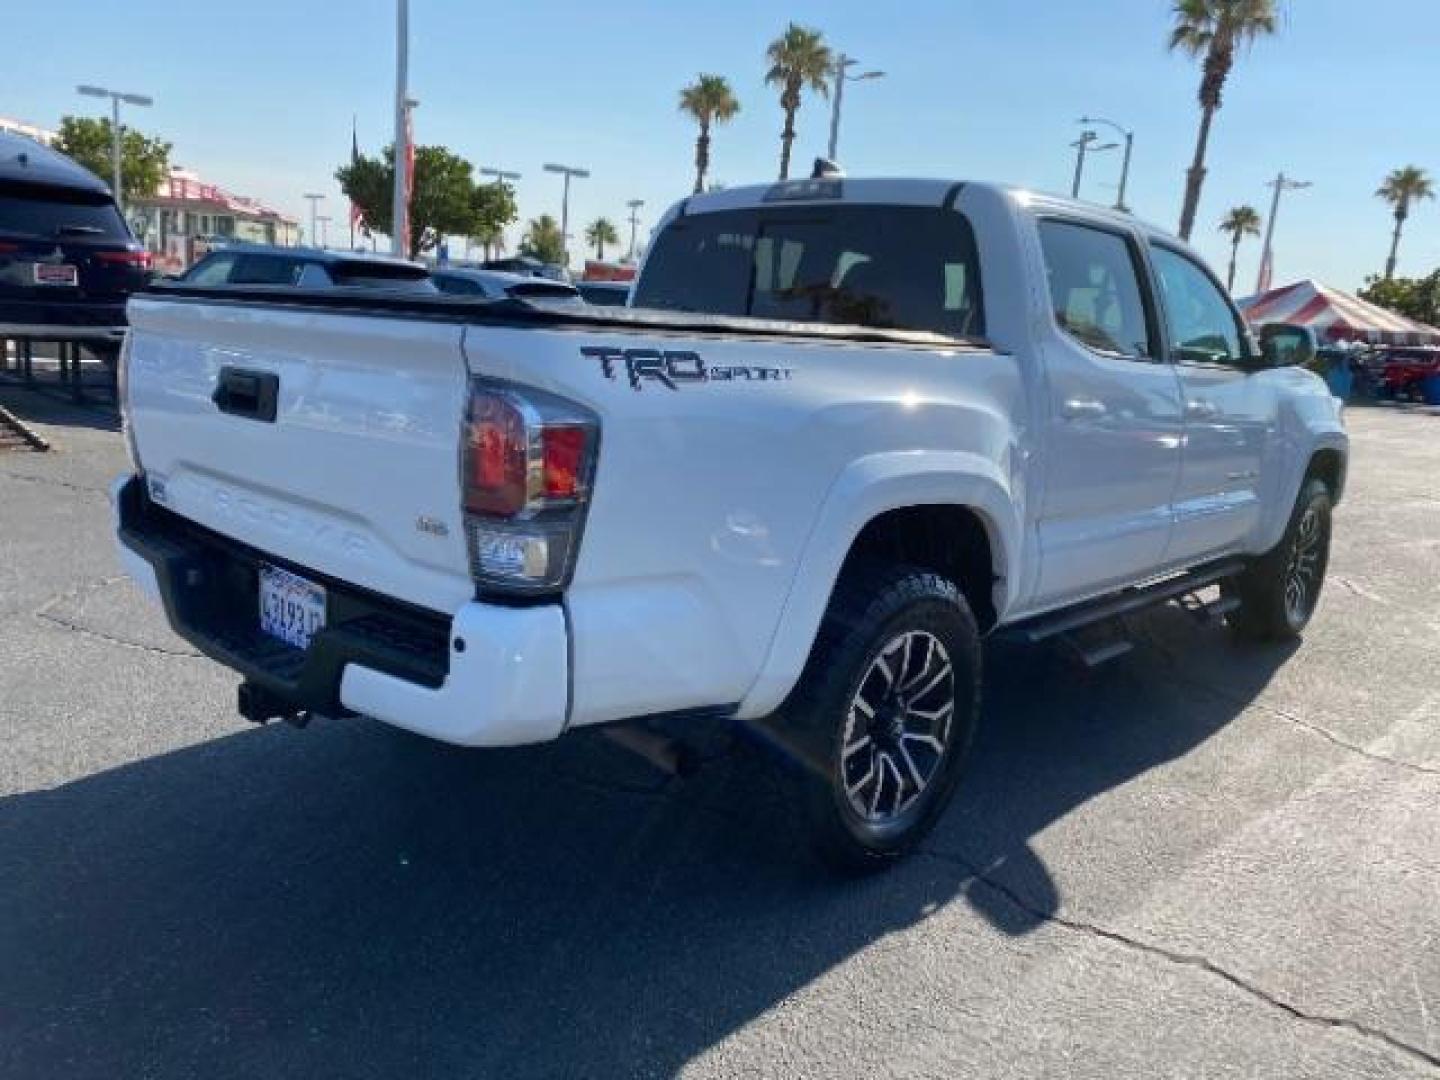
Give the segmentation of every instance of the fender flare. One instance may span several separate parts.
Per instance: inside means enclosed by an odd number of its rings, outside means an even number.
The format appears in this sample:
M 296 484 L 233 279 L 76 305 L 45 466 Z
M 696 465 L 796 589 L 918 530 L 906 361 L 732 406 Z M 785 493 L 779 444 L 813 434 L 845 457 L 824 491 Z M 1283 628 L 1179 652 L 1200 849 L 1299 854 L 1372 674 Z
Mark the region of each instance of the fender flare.
M 908 452 L 872 454 L 850 463 L 833 482 L 817 514 L 799 560 L 761 669 L 738 708 L 737 717 L 748 720 L 768 715 L 782 703 L 801 675 L 843 564 L 857 538 L 868 523 L 885 512 L 921 505 L 963 505 L 978 514 L 988 533 L 997 578 L 995 608 L 1002 613 L 1013 601 L 1018 582 L 1013 569 L 1022 538 L 1021 516 L 1006 476 L 995 462 L 970 452 Z

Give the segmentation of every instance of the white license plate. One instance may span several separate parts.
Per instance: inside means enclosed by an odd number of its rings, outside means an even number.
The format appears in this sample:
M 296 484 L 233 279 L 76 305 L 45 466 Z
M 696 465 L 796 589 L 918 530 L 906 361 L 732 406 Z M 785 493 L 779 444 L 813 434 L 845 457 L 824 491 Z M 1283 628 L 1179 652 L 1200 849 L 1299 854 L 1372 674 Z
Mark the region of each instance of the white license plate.
M 36 285 L 59 286 L 69 286 L 73 287 L 78 285 L 78 271 L 76 265 L 66 264 L 37 263 L 33 265 L 33 280 Z
M 326 599 L 324 588 L 289 572 L 273 567 L 261 567 L 259 571 L 259 617 L 261 630 L 300 649 L 308 648 L 313 634 L 325 625 Z

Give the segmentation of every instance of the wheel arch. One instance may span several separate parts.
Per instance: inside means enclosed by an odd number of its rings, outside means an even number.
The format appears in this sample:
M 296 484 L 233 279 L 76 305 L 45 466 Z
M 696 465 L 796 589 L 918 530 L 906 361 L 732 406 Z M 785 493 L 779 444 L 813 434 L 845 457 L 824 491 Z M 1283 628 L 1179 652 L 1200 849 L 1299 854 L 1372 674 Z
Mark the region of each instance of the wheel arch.
M 867 555 L 894 555 L 938 572 L 961 574 L 960 586 L 984 630 L 994 625 L 1014 602 L 1017 576 L 1013 569 L 1020 546 L 1022 516 L 1005 473 L 993 462 L 968 452 L 876 454 L 853 463 L 840 474 L 823 501 L 797 566 L 764 662 L 738 710 L 742 719 L 766 716 L 782 702 L 800 676 L 830 599 L 847 563 Z M 983 544 L 989 571 L 972 551 L 947 552 L 947 539 L 962 544 Z

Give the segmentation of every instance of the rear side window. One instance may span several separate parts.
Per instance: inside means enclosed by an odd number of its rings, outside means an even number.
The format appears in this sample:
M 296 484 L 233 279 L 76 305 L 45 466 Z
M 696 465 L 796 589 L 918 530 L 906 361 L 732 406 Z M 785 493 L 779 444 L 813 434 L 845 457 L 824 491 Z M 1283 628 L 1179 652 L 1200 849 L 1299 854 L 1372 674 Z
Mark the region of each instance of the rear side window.
M 264 285 L 296 285 L 306 264 L 301 260 L 277 256 L 251 254 L 238 256 L 229 280 L 231 284 Z
M 633 298 L 634 307 L 935 332 L 964 338 L 984 334 L 983 313 L 974 238 L 968 220 L 954 211 L 923 207 L 799 206 L 717 212 L 674 219 L 657 239 Z
M 440 292 L 452 295 L 484 295 L 485 291 L 479 283 L 465 277 L 435 274 L 431 279 Z
M 236 258 L 228 253 L 208 256 L 189 270 L 184 279 L 186 283 L 201 286 L 214 286 L 228 283 Z
M 131 238 L 119 212 L 108 195 L 47 185 L 0 181 L 0 234 L 49 239 L 70 236 L 90 236 L 112 240 L 127 241 Z
M 1119 234 L 1073 222 L 1043 219 L 1038 225 L 1052 307 L 1056 321 L 1067 334 L 1089 348 L 1102 353 L 1133 358 L 1152 358 L 1155 354 L 1139 282 L 1140 278 L 1133 245 Z

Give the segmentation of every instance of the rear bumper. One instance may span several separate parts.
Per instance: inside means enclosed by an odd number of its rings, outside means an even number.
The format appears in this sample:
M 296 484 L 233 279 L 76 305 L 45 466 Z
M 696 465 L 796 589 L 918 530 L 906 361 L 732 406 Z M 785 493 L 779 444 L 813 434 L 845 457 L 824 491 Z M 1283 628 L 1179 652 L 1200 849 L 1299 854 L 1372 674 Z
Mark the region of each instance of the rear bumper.
M 553 740 L 564 730 L 568 713 L 569 651 L 565 614 L 559 604 L 512 608 L 470 601 L 451 617 L 418 609 L 275 559 L 209 531 L 154 504 L 138 477 L 123 477 L 112 490 L 121 565 L 146 593 L 163 605 L 173 630 L 204 654 L 229 667 L 295 709 L 330 715 L 360 714 L 451 743 L 474 746 L 515 745 Z M 327 622 L 307 650 L 296 649 L 258 631 L 256 571 L 261 564 L 279 564 L 326 586 Z

